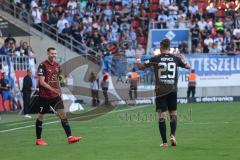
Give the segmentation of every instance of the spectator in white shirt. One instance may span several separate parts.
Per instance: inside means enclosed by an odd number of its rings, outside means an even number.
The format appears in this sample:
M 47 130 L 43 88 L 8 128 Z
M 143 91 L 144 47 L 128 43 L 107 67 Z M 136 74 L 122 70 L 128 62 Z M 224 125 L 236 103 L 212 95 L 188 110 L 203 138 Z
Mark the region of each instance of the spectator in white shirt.
M 32 10 L 34 7 L 38 7 L 38 1 L 40 0 L 32 0 L 30 4 Z
M 67 20 L 65 18 L 64 14 L 60 17 L 62 18 L 58 20 L 57 24 L 58 32 L 59 34 L 63 32 L 62 31 L 65 27 L 66 22 L 69 27 L 69 24 Z
M 106 8 L 103 12 L 104 16 L 104 20 L 107 21 L 111 21 L 113 12 L 111 9 L 109 5 L 108 4 Z
M 176 28 L 176 23 L 173 18 L 169 18 L 167 22 L 167 27 L 168 29 L 172 29 Z
M 67 4 L 67 8 L 69 8 L 69 6 L 72 6 L 72 10 L 73 9 L 77 8 L 77 2 L 74 0 L 69 0 L 69 2 Z
M 209 7 L 208 5 L 206 9 L 207 11 L 209 16 L 213 19 L 215 19 L 215 15 L 217 11 L 217 8 L 215 8 L 213 3 L 210 3 Z
M 240 36 L 240 25 L 238 25 L 237 28 L 236 28 L 233 30 L 233 34 L 236 38 L 239 34 Z
M 204 41 L 204 43 L 206 46 L 210 46 L 208 45 L 213 44 L 213 39 L 209 37 L 209 35 L 207 35 L 207 37 Z
M 132 46 L 128 46 L 128 47 L 125 52 L 125 56 L 131 58 L 135 57 L 136 53 L 136 52 L 133 48 Z
M 168 17 L 164 12 L 162 9 L 158 17 L 159 28 L 161 29 L 165 29 L 166 28 L 166 24 L 168 19 Z
M 200 21 L 197 23 L 201 32 L 206 29 L 207 25 L 208 25 L 206 21 L 202 18 L 201 21 Z
M 41 28 L 42 19 L 41 21 L 42 13 L 39 7 L 34 7 L 32 11 L 32 15 L 34 26 L 37 30 L 41 31 L 41 30 L 42 26 Z
M 189 7 L 188 9 L 191 15 L 196 15 L 198 11 L 198 6 L 196 4 L 192 3 Z
M 166 6 L 170 5 L 170 0 L 159 0 L 159 4 L 162 5 Z

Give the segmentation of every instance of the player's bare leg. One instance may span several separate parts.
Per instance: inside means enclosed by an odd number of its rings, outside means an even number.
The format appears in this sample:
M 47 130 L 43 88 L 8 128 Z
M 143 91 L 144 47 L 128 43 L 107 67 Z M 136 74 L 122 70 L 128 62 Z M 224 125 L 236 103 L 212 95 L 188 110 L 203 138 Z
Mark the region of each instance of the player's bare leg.
M 165 148 L 169 147 L 168 146 L 166 135 L 166 121 L 165 123 L 166 117 L 166 112 L 158 112 L 159 118 L 159 129 L 162 140 L 162 145 L 161 143 L 160 147 Z
M 68 138 L 68 143 L 71 144 L 77 142 L 81 140 L 81 137 L 73 136 L 72 137 L 70 126 L 67 119 L 66 112 L 65 113 L 64 109 L 57 109 L 57 111 L 58 115 L 61 120 L 62 125 Z
M 44 114 L 42 114 L 38 113 L 36 121 L 36 139 L 37 137 L 36 141 L 36 145 L 45 146 L 48 144 L 43 140 L 41 136 L 42 130 L 42 125 L 44 118 Z
M 171 129 L 170 138 L 172 146 L 176 146 L 177 145 L 177 141 L 176 140 L 175 135 L 177 124 L 177 114 L 175 110 L 173 111 L 169 111 L 170 117 L 170 127 Z

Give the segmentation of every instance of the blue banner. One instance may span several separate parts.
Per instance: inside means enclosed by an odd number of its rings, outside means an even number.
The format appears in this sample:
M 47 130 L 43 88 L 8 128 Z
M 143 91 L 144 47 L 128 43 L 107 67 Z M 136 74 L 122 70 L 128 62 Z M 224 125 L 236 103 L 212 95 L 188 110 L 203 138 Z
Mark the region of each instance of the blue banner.
M 151 31 L 151 42 L 150 47 L 157 46 L 155 47 L 159 48 L 161 40 L 167 38 L 171 40 L 171 47 L 178 47 L 180 43 L 185 42 L 183 43 L 188 44 L 189 36 L 189 30 L 187 29 L 172 29 L 174 30 L 168 29 L 156 29 L 152 30 Z
M 233 74 L 240 73 L 240 55 L 232 55 L 212 54 L 193 54 L 191 55 L 185 55 L 186 58 L 192 68 L 196 70 L 194 71 L 198 74 L 211 74 L 216 75 L 229 74 Z M 181 73 L 184 73 L 188 72 L 188 71 L 181 69 Z

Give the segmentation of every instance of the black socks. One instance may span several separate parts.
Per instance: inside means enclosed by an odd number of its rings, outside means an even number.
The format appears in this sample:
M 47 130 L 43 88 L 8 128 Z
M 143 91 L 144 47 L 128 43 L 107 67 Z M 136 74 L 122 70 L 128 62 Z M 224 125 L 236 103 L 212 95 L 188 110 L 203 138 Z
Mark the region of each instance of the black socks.
M 40 139 L 41 138 L 42 128 L 42 121 L 41 121 L 37 119 L 36 122 L 36 135 L 37 139 Z
M 71 136 L 71 130 L 67 119 L 61 119 L 62 126 L 64 129 L 67 136 L 67 137 Z
M 159 129 L 162 139 L 163 143 L 167 143 L 166 132 L 166 123 L 164 118 L 160 118 L 159 121 Z
M 177 124 L 177 116 L 175 115 L 170 115 L 170 122 L 171 134 L 175 135 L 176 128 Z

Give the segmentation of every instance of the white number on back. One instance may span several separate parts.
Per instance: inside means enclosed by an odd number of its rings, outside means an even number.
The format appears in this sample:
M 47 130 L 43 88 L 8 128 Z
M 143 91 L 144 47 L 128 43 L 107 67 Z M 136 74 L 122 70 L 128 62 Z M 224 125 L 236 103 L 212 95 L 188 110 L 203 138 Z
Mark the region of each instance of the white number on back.
M 161 62 L 157 65 L 160 67 L 159 70 L 160 79 L 170 78 L 174 78 L 176 73 L 175 74 L 176 68 L 176 64 L 173 62 L 165 63 L 167 62 Z M 168 71 L 168 74 L 166 74 L 162 75 L 162 72 L 166 72 L 164 71 Z

